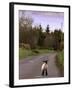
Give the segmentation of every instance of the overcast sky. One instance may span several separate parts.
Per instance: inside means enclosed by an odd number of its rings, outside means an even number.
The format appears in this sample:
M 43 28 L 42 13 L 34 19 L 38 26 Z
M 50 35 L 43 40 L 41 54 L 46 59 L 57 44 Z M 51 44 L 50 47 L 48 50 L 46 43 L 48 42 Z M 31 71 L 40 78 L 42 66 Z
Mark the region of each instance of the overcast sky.
M 40 25 L 41 24 L 44 30 L 45 30 L 48 24 L 49 24 L 50 28 L 51 32 L 52 31 L 55 29 L 61 29 L 59 28 L 63 29 L 64 21 L 64 13 L 62 12 L 55 12 L 41 11 L 28 11 L 30 10 L 27 11 L 23 10 L 19 10 L 19 16 L 20 18 L 23 12 L 24 14 L 24 15 L 32 18 L 33 20 L 33 26 L 38 25 Z

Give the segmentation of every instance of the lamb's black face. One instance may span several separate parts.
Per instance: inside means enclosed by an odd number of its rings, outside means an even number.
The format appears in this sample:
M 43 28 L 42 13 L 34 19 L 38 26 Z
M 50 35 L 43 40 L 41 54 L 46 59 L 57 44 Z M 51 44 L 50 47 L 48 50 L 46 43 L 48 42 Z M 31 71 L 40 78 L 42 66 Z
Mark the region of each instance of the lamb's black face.
M 47 61 L 43 61 L 43 62 L 47 64 Z

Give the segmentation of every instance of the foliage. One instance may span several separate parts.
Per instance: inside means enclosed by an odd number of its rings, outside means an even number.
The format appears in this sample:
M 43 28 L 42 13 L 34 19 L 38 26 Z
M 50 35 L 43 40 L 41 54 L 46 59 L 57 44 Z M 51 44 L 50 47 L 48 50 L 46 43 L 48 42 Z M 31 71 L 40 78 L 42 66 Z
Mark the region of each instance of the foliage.
M 61 51 L 60 50 L 57 54 L 56 59 L 56 64 L 58 67 L 61 73 L 61 76 L 64 76 L 64 50 Z
M 19 56 L 20 60 L 23 58 L 34 56 L 38 55 L 42 54 L 41 55 L 46 53 L 55 52 L 53 50 L 43 49 L 31 49 L 19 48 Z
M 64 51 L 62 51 L 58 53 L 58 59 L 61 66 L 64 66 Z
M 46 32 L 49 33 L 50 32 L 49 25 L 47 25 Z
M 38 26 L 36 26 L 32 27 L 33 19 L 30 17 L 28 17 L 24 15 L 23 16 L 19 18 L 19 45 L 23 44 L 23 47 L 26 48 L 26 44 L 28 48 L 33 49 L 38 49 L 38 48 L 42 49 L 40 48 L 45 49 L 60 50 L 60 51 L 64 49 L 64 33 L 59 29 L 60 30 L 56 29 L 53 31 L 55 32 L 50 32 L 50 28 L 49 27 L 51 26 L 47 25 L 46 30 L 47 31 L 43 32 L 43 28 L 42 28 L 41 24 Z

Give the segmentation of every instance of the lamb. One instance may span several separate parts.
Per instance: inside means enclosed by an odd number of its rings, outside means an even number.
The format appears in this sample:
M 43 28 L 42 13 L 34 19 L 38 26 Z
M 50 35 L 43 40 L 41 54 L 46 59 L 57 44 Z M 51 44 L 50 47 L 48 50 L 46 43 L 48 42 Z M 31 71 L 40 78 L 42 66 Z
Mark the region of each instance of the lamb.
M 47 61 L 43 61 L 43 63 L 41 67 L 41 74 L 43 77 L 45 73 L 46 77 L 48 75 L 47 68 L 48 70 L 48 66 Z

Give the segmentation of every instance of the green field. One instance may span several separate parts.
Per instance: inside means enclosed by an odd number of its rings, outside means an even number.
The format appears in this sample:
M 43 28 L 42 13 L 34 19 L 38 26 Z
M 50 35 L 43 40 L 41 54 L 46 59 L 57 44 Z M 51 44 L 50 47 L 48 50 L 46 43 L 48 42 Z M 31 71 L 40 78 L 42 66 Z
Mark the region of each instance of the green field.
M 19 59 L 22 59 L 30 56 L 34 56 L 46 53 L 53 52 L 53 50 L 43 49 L 34 49 L 30 50 L 32 49 L 19 48 Z

